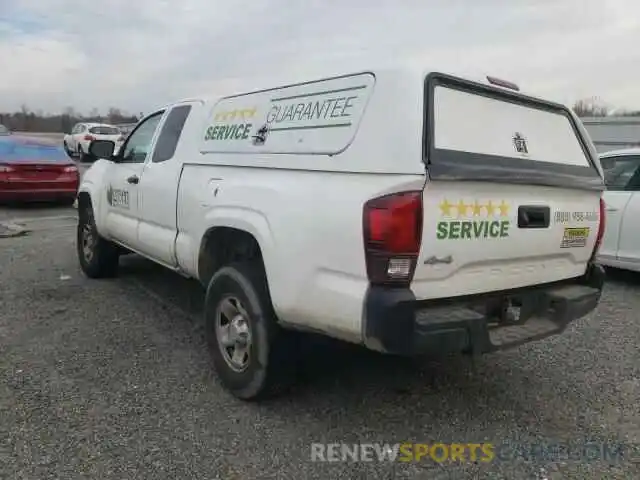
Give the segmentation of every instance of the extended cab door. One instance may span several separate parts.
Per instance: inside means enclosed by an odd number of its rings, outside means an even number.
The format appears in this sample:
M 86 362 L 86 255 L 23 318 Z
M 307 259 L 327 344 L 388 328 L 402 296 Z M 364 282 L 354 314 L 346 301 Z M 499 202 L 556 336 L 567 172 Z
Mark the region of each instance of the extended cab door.
M 107 174 L 105 185 L 107 201 L 105 223 L 109 236 L 113 239 L 136 250 L 139 215 L 139 184 L 144 164 L 148 154 L 151 150 L 157 129 L 164 112 L 159 111 L 144 119 L 131 134 L 118 155 L 114 159 Z
M 600 249 L 599 256 L 606 264 L 608 260 L 615 260 L 625 262 L 640 262 L 640 245 L 637 241 L 640 237 L 640 178 L 640 155 L 619 155 L 611 156 L 603 155 L 605 166 L 604 172 L 607 189 L 603 196 L 606 207 L 606 227 L 602 245 Z
M 166 116 L 162 125 L 152 154 L 144 165 L 139 186 L 140 214 L 140 222 L 138 228 L 138 241 L 139 251 L 168 266 L 176 267 L 175 243 L 177 232 L 177 202 L 178 186 L 184 158 L 184 149 L 179 147 L 179 143 L 185 124 L 189 118 L 193 108 L 201 102 L 190 102 L 173 106 Z

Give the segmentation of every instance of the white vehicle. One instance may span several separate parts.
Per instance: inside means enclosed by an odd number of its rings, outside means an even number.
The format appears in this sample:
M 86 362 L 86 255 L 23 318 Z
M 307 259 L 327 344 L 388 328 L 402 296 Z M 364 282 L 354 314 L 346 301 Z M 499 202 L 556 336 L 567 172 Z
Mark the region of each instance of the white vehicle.
M 129 133 L 134 129 L 137 124 L 138 123 L 131 123 L 127 124 L 118 124 L 117 126 L 121 132 L 124 137 L 128 136 Z
M 81 162 L 87 161 L 89 148 L 90 143 L 95 140 L 109 140 L 114 142 L 116 151 L 124 140 L 122 133 L 116 126 L 98 123 L 78 123 L 73 128 L 70 133 L 64 136 L 63 142 L 65 150 L 69 156 L 77 156 Z
M 121 252 L 134 251 L 185 276 L 197 279 L 206 287 L 205 325 L 214 365 L 223 385 L 240 399 L 256 399 L 288 380 L 295 365 L 296 331 L 312 331 L 383 352 L 406 355 L 458 352 L 478 354 L 515 346 L 562 332 L 568 323 L 591 312 L 598 305 L 605 271 L 592 262 L 603 232 L 602 176 L 595 149 L 577 118 L 563 106 L 521 94 L 510 84 L 494 79 L 474 81 L 400 65 L 310 79 L 305 83 L 268 83 L 168 105 L 145 117 L 130 135 L 118 155 L 112 156 L 112 142 L 94 141 L 89 152 L 98 159 L 86 173 L 79 192 L 78 257 L 83 270 L 88 277 L 114 276 Z
M 598 262 L 602 265 L 640 272 L 640 148 L 635 148 L 608 152 L 601 155 L 601 162 L 604 169 L 604 177 L 607 188 L 603 196 L 605 202 L 607 215 L 607 226 L 598 257 Z

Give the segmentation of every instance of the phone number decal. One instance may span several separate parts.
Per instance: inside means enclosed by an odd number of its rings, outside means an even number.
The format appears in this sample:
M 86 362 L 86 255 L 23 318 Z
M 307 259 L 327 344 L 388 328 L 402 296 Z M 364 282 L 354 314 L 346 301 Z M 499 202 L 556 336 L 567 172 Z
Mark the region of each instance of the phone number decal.
M 571 222 L 569 221 L 578 222 L 598 222 L 598 213 L 594 211 L 587 212 L 579 211 L 574 212 L 564 211 L 556 211 L 554 217 L 555 223 L 560 223 L 562 224 Z

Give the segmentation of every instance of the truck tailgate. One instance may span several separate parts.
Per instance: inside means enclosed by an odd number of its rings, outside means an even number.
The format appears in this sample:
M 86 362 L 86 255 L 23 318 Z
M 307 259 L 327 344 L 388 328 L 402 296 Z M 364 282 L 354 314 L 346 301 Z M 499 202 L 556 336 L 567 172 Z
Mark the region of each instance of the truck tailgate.
M 591 259 L 600 225 L 602 180 L 572 117 L 564 107 L 499 89 L 443 76 L 436 76 L 426 80 L 425 125 L 425 159 L 429 176 L 423 195 L 423 225 L 421 250 L 411 287 L 418 299 L 438 298 L 495 291 L 555 281 L 582 275 Z

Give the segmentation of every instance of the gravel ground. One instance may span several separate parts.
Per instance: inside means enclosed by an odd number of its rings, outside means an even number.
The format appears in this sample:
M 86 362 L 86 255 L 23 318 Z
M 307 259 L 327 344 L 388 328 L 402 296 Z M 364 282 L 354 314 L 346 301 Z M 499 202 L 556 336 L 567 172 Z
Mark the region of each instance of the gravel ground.
M 260 405 L 238 402 L 223 391 L 212 376 L 199 324 L 203 293 L 198 285 L 135 257 L 125 260 L 118 280 L 90 281 L 80 274 L 74 252 L 74 210 L 16 212 L 0 209 L 0 220 L 17 216 L 30 231 L 27 236 L 0 240 L 0 479 L 305 479 L 426 478 L 571 479 L 640 478 L 640 469 L 630 461 L 611 465 L 599 463 L 496 461 L 490 464 L 460 464 L 364 462 L 311 463 L 309 446 L 315 442 L 538 442 L 640 442 L 639 318 L 640 282 L 635 275 L 616 274 L 608 284 L 598 312 L 578 322 L 560 337 L 480 359 L 474 364 L 466 358 L 413 362 L 388 358 L 334 343 L 311 343 L 300 381 L 289 396 Z

